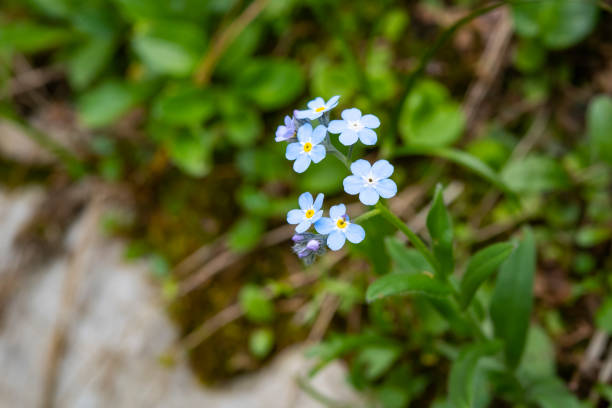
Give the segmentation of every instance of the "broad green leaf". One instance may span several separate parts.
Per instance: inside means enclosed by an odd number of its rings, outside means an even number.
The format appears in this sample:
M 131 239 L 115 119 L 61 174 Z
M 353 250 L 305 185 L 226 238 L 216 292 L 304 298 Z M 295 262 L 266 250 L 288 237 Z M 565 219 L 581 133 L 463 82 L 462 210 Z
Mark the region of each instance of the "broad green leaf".
M 530 229 L 526 227 L 523 238 L 519 245 L 502 265 L 499 272 L 490 307 L 490 312 L 493 322 L 496 336 L 505 342 L 505 351 L 507 366 L 514 368 L 519 364 L 524 348 L 528 331 L 531 311 L 533 306 L 533 284 L 536 265 L 536 248 L 534 236 Z
M 135 52 L 149 69 L 156 73 L 177 76 L 185 76 L 190 74 L 195 68 L 204 53 L 206 45 L 205 33 L 200 26 L 184 21 L 158 21 L 154 23 L 142 23 L 136 26 L 135 32 L 132 43 Z
M 356 358 L 355 363 L 367 380 L 373 381 L 381 377 L 393 364 L 399 357 L 402 351 L 402 347 L 386 345 L 384 346 L 373 346 L 362 348 Z
M 395 232 L 395 228 L 389 223 L 382 220 L 380 215 L 378 215 L 358 223 L 368 232 L 364 240 L 358 245 L 350 247 L 351 253 L 359 254 L 368 259 L 371 263 L 377 275 L 383 275 L 389 271 L 390 263 L 389 256 L 385 250 L 385 239 Z
M 498 343 L 493 342 L 491 343 L 478 343 L 468 346 L 461 350 L 457 358 L 453 363 L 451 367 L 448 384 L 449 394 L 449 401 L 454 408 L 471 408 L 475 406 L 475 394 L 479 392 L 475 387 L 475 379 L 479 360 L 483 357 L 497 352 L 501 347 Z
M 444 86 L 432 80 L 425 80 L 416 85 L 403 104 L 399 119 L 399 130 L 406 144 L 411 145 L 435 147 L 442 147 L 450 145 L 460 137 L 465 127 L 465 119 L 459 104 L 452 100 L 448 92 Z
M 460 283 L 461 293 L 460 303 L 462 308 L 466 308 L 470 303 L 474 295 L 481 284 L 496 271 L 502 262 L 509 256 L 515 246 L 510 243 L 496 243 L 479 251 L 470 258 L 464 275 Z
M 612 334 L 612 297 L 607 297 L 602 304 L 598 310 L 595 317 L 596 325 L 598 329 L 603 330 L 609 334 Z
M 329 158 L 317 164 L 312 163 L 306 171 L 299 179 L 300 186 L 303 191 L 318 191 L 327 194 L 331 194 L 336 193 L 342 190 L 342 181 L 347 175 L 347 169 L 341 161 Z
M 549 48 L 554 49 L 566 48 L 579 42 L 587 36 L 595 27 L 598 14 L 598 7 L 596 1 L 554 0 L 544 1 L 521 1 L 512 3 L 513 18 L 516 31 L 521 36 L 529 38 L 535 38 Z
M 514 193 L 510 188 L 494 170 L 482 161 L 470 154 L 457 149 L 449 148 L 430 147 L 422 146 L 407 146 L 397 150 L 394 155 L 398 157 L 405 155 L 424 155 L 443 158 L 458 164 L 482 177 L 507 194 L 514 195 Z
M 251 62 L 238 73 L 237 84 L 238 89 L 242 92 L 262 109 L 269 110 L 277 109 L 286 105 L 294 100 L 303 90 L 305 81 L 304 76 L 300 67 L 296 62 L 288 60 L 276 59 L 259 59 Z
M 263 129 L 263 124 L 259 113 L 249 104 L 245 103 L 244 99 L 237 94 L 232 92 L 216 93 L 216 102 L 223 118 L 225 135 L 232 144 L 237 146 L 244 147 L 253 145 L 261 134 Z
M 530 385 L 527 398 L 534 403 L 540 408 L 581 408 L 585 407 L 581 403 L 567 388 L 563 382 L 558 378 L 553 376 L 531 384 Z
M 536 325 L 532 325 L 529 330 L 525 351 L 525 355 L 520 365 L 517 370 L 517 375 L 523 383 L 530 383 L 540 379 L 547 378 L 555 375 L 556 370 L 555 363 L 555 347 L 552 341 L 543 329 Z
M 249 349 L 252 354 L 259 359 L 262 359 L 269 355 L 272 350 L 274 346 L 274 332 L 269 329 L 263 328 L 255 331 L 250 335 L 249 340 Z
M 66 43 L 72 39 L 74 35 L 71 31 L 64 28 L 42 25 L 27 21 L 20 21 L 18 22 L 3 22 L 0 26 L 0 49 L 7 49 L 10 51 L 16 51 L 24 53 L 33 53 L 57 47 Z
M 413 248 L 409 248 L 397 238 L 389 236 L 384 240 L 387 252 L 396 265 L 395 271 L 403 273 L 421 273 L 426 272 L 433 273 L 434 269 L 433 268 L 419 251 Z
M 379 278 L 368 287 L 366 294 L 366 301 L 369 302 L 389 296 L 415 294 L 420 294 L 432 297 L 443 297 L 448 296 L 451 292 L 451 288 L 447 283 L 435 278 L 429 274 L 422 273 L 416 274 L 392 273 Z
M 173 129 L 165 140 L 164 144 L 173 163 L 184 172 L 195 177 L 203 177 L 209 173 L 213 165 L 212 158 L 212 153 L 214 138 L 210 132 L 202 129 Z
M 176 18 L 185 20 L 202 21 L 202 18 L 208 14 L 209 9 L 213 3 L 219 3 L 212 0 L 203 1 L 201 0 L 186 0 L 176 1 L 154 0 L 111 0 L 116 4 L 127 19 L 134 21 L 149 20 L 161 20 L 171 18 Z M 231 7 L 235 0 L 223 0 L 223 5 Z
M 249 250 L 256 246 L 265 230 L 265 222 L 261 219 L 257 217 L 248 217 L 240 220 L 235 224 L 232 227 L 229 233 L 228 242 L 229 247 L 234 251 L 239 252 L 244 252 Z
M 453 246 L 453 232 L 452 221 L 444 203 L 442 186 L 438 183 L 434 196 L 430 211 L 429 211 L 426 224 L 432 240 L 432 244 L 434 255 L 440 265 L 441 270 L 439 272 L 446 276 L 452 273 L 454 267 Z
M 158 120 L 170 125 L 198 125 L 210 118 L 216 112 L 216 100 L 214 96 L 210 91 L 198 88 L 189 84 L 170 88 L 160 95 L 155 101 L 153 107 L 153 116 Z
M 596 97 L 590 102 L 587 113 L 587 127 L 590 145 L 593 156 L 612 165 L 612 97 L 605 95 L 601 95 Z
M 249 57 L 254 53 L 262 37 L 263 31 L 263 26 L 254 21 L 246 27 L 236 38 L 223 54 L 218 63 L 215 70 L 215 75 L 220 75 L 229 78 L 238 74 L 248 62 Z
M 538 155 L 534 154 L 520 160 L 513 161 L 507 164 L 503 170 L 501 176 L 505 183 L 514 191 L 520 193 L 540 193 L 566 189 L 570 187 L 570 180 L 565 170 L 558 160 L 548 156 Z
M 274 305 L 262 288 L 252 284 L 248 284 L 242 288 L 239 294 L 239 303 L 246 317 L 255 323 L 264 323 L 272 321 L 274 319 L 275 313 Z
M 334 95 L 342 95 L 341 104 L 344 100 L 348 100 L 353 96 L 360 85 L 358 75 L 349 63 L 344 63 L 341 64 L 332 62 L 328 57 L 321 55 L 312 60 L 310 78 L 312 78 L 310 82 L 310 90 L 312 95 L 320 95 L 326 99 Z
M 72 86 L 77 90 L 81 90 L 89 85 L 102 71 L 110 61 L 116 46 L 115 40 L 111 37 L 99 36 L 88 38 L 89 39 L 70 53 L 66 61 L 68 72 L 68 78 Z
M 93 127 L 99 127 L 108 125 L 119 118 L 130 109 L 139 101 L 140 93 L 136 86 L 128 83 L 117 80 L 107 80 L 95 88 L 82 95 L 78 102 L 78 109 L 81 120 L 86 126 Z

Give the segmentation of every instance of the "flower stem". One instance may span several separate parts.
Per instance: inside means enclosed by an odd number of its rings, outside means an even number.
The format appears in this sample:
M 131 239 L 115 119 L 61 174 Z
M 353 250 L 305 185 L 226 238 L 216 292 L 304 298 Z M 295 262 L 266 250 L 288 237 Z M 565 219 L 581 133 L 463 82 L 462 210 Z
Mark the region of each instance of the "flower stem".
M 398 217 L 394 214 L 384 205 L 380 201 L 376 204 L 376 208 L 380 210 L 381 215 L 390 223 L 403 233 L 409 240 L 412 244 L 438 272 L 439 268 L 439 264 L 431 252 L 420 238 Z

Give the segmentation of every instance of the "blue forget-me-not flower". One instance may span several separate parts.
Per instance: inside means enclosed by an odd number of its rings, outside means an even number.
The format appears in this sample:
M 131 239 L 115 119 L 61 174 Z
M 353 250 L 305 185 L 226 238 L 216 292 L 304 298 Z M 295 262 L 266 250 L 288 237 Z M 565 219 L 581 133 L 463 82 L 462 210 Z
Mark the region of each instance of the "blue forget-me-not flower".
M 346 208 L 344 204 L 341 204 L 330 207 L 330 217 L 323 217 L 315 223 L 315 228 L 318 233 L 328 235 L 326 245 L 332 250 L 337 251 L 342 247 L 347 239 L 351 242 L 356 244 L 362 241 L 365 237 L 365 231 L 361 226 L 350 222 L 350 220 L 346 212 Z
M 296 136 L 297 128 L 297 124 L 295 119 L 287 115 L 284 119 L 284 125 L 279 125 L 276 131 L 275 141 L 278 142 L 288 141 Z
M 350 169 L 353 175 L 348 176 L 343 180 L 343 184 L 345 192 L 352 195 L 359 194 L 359 199 L 363 204 L 370 205 L 377 204 L 379 197 L 390 198 L 396 195 L 397 191 L 397 185 L 389 178 L 392 174 L 394 169 L 392 165 L 386 160 L 379 160 L 372 165 L 366 160 L 360 159 L 351 164 Z
M 314 120 L 319 118 L 326 112 L 334 108 L 338 103 L 340 96 L 336 95 L 331 98 L 326 102 L 322 97 L 318 97 L 310 101 L 307 105 L 308 109 L 304 110 L 299 110 L 295 112 L 295 117 L 298 119 L 303 119 Z
M 377 141 L 377 136 L 374 130 L 380 126 L 380 120 L 374 115 L 370 114 L 362 115 L 360 110 L 356 108 L 345 109 L 341 114 L 342 120 L 332 120 L 329 124 L 328 129 L 329 133 L 340 134 L 339 140 L 343 145 L 350 146 L 357 142 L 358 138 L 364 145 L 374 145 Z
M 314 130 L 310 124 L 306 123 L 299 128 L 297 134 L 298 142 L 292 143 L 287 146 L 286 153 L 287 160 L 295 160 L 293 168 L 297 173 L 302 173 L 308 168 L 311 162 L 318 163 L 326 156 L 326 148 L 320 144 L 324 139 L 326 135 L 326 127 L 322 125 L 317 126 Z
M 294 209 L 289 211 L 287 215 L 287 222 L 290 224 L 297 224 L 295 231 L 299 234 L 308 230 L 310 226 L 321 218 L 323 214 L 322 206 L 324 197 L 323 194 L 318 194 L 314 202 L 311 193 L 305 192 L 299 196 L 298 202 L 301 209 Z

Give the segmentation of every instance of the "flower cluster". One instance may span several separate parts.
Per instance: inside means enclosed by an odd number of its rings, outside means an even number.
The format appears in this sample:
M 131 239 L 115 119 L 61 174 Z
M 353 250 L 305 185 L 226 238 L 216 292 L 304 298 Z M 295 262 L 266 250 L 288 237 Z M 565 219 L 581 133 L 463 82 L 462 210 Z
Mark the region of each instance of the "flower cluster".
M 375 129 L 380 126 L 380 120 L 373 114 L 363 114 L 358 108 L 345 109 L 341 114 L 342 120 L 330 120 L 329 112 L 338 105 L 339 96 L 335 96 L 326 101 L 320 96 L 307 103 L 307 110 L 295 110 L 293 116 L 286 116 L 283 124 L 277 128 L 275 140 L 279 142 L 288 142 L 285 157 L 293 162 L 293 169 L 298 173 L 304 173 L 312 163 L 319 163 L 331 152 L 348 166 L 352 174 L 343 179 L 343 186 L 346 193 L 357 196 L 364 205 L 375 205 L 381 197 L 389 199 L 397 194 L 397 185 L 390 178 L 395 168 L 386 160 L 380 160 L 372 164 L 362 158 L 351 163 L 352 146 L 359 141 L 368 146 L 375 145 L 378 139 Z M 365 231 L 361 226 L 350 221 L 344 203 L 330 207 L 329 217 L 323 217 L 323 194 L 318 194 L 315 200 L 309 192 L 301 194 L 298 201 L 300 208 L 291 210 L 287 215 L 287 222 L 295 226 L 296 233 L 293 237 L 293 251 L 307 264 L 312 263 L 316 257 L 325 253 L 325 246 L 334 251 L 339 250 L 347 241 L 357 244 L 365 239 Z M 331 142 L 330 134 L 337 134 L 339 142 L 345 146 L 349 146 L 348 157 L 339 151 Z M 317 233 L 308 232 L 313 226 Z

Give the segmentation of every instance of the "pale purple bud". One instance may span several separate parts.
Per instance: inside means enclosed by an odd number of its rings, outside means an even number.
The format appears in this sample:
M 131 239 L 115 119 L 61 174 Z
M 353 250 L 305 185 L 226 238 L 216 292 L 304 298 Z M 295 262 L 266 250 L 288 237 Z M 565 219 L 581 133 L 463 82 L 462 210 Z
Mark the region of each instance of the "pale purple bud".
M 297 234 L 293 236 L 292 239 L 293 242 L 298 242 L 302 240 L 304 236 Z
M 320 245 L 319 241 L 313 239 L 308 242 L 306 246 L 309 250 L 313 251 L 317 251 L 319 249 Z

